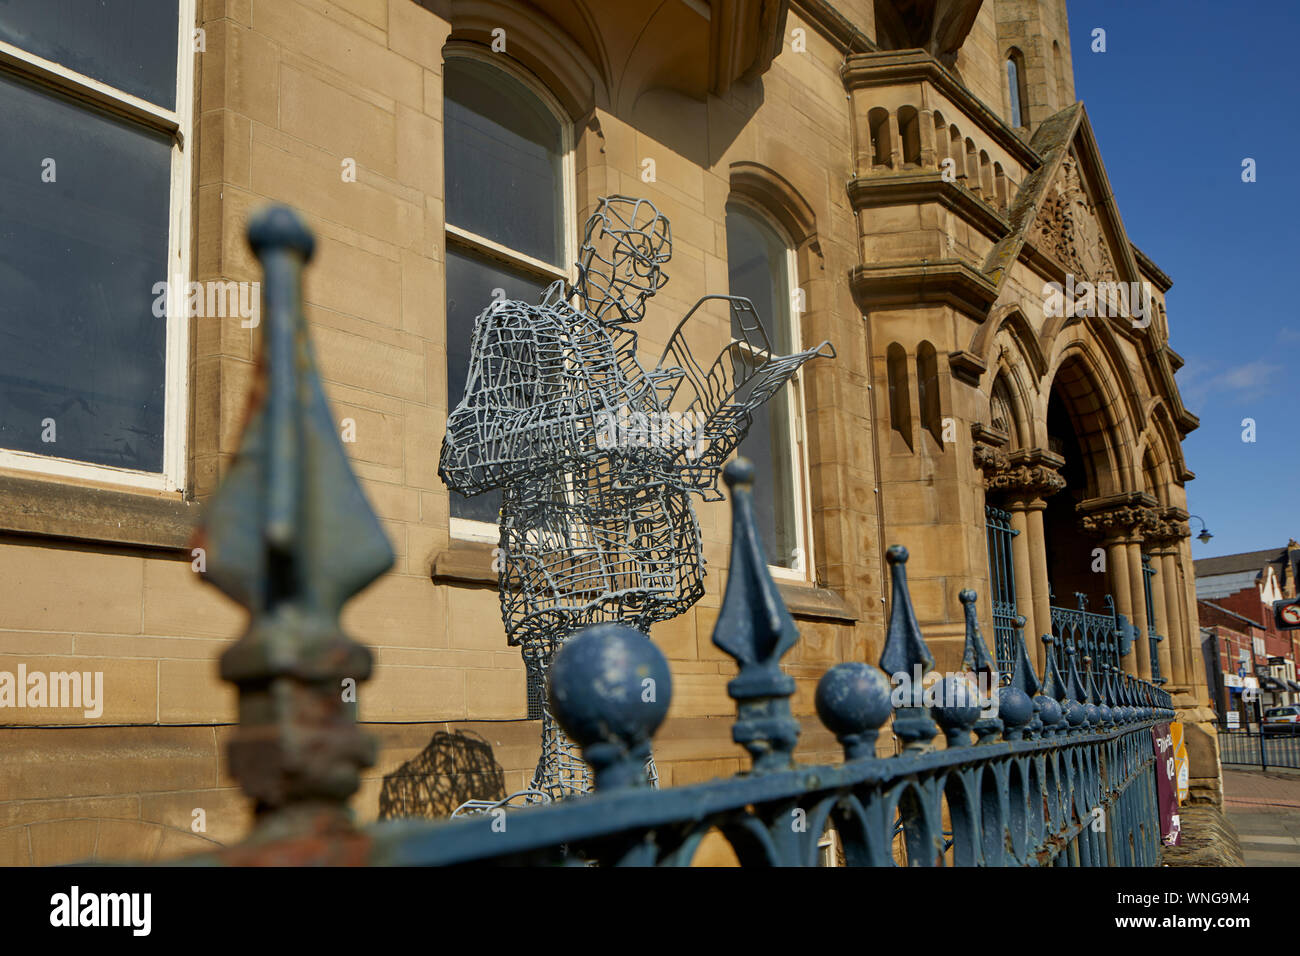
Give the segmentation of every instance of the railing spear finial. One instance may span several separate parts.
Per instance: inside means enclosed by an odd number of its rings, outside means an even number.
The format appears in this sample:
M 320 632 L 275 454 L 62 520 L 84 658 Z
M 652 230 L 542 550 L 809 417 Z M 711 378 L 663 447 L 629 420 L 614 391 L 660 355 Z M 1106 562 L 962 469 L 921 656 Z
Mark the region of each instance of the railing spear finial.
M 1057 640 L 1051 633 L 1043 634 L 1040 640 L 1044 643 L 1046 661 L 1041 691 L 1036 700 L 1039 706 L 1039 714 L 1042 721 L 1044 736 L 1052 736 L 1066 731 L 1066 722 L 1064 706 L 1065 694 L 1064 684 L 1060 676 L 1053 646 Z
M 730 561 L 722 606 L 713 633 L 713 643 L 737 661 L 740 673 L 728 684 L 728 693 L 737 703 L 738 716 L 733 728 L 733 739 L 751 754 L 754 772 L 790 767 L 800 727 L 792 715 L 789 700 L 795 689 L 794 679 L 780 669 L 780 659 L 798 642 L 798 630 L 770 574 L 753 512 L 752 488 L 755 472 L 752 462 L 739 457 L 724 467 L 723 477 L 732 494 L 732 541 Z
M 986 645 L 979 622 L 976 608 L 977 592 L 968 588 L 959 592 L 959 599 L 963 606 L 965 625 L 965 642 L 962 661 L 962 670 L 974 675 L 980 691 L 981 704 L 995 700 L 1000 693 L 1000 677 L 995 662 Z M 1003 723 L 998 717 L 981 715 L 972 728 L 976 734 L 978 743 L 984 743 L 996 737 L 1003 730 Z
M 886 556 L 890 566 L 891 582 L 890 614 L 885 642 L 879 666 L 891 681 L 905 680 L 912 691 L 913 705 L 895 709 L 894 732 L 909 750 L 924 749 L 939 731 L 926 708 L 922 705 L 924 690 L 923 681 L 934 665 L 934 659 L 925 642 L 915 615 L 907 583 L 906 564 L 909 556 L 906 547 L 895 545 L 888 548 Z
M 1064 687 L 1065 691 L 1063 705 L 1067 722 L 1072 733 L 1082 732 L 1088 725 L 1087 721 L 1086 702 L 1076 662 L 1077 653 L 1073 639 L 1066 638 L 1064 644 L 1067 661 L 1067 674 Z
M 999 715 L 1004 725 L 1004 737 L 1009 740 L 1019 739 L 1027 732 L 1032 735 L 1042 727 L 1037 717 L 1036 695 L 1041 687 L 1027 652 L 1023 630 L 1026 619 L 1018 615 L 1014 645 L 1015 659 L 1009 684 L 1000 689 Z
M 356 687 L 371 674 L 371 652 L 342 633 L 338 618 L 344 603 L 392 565 L 392 550 L 349 465 L 320 383 L 301 307 L 301 274 L 314 249 L 311 233 L 290 209 L 275 206 L 251 218 L 247 237 L 264 270 L 262 339 L 252 411 L 231 469 L 206 508 L 200 541 L 206 550 L 206 579 L 250 611 L 249 629 L 221 658 L 221 677 L 239 687 L 240 725 L 228 747 L 231 771 L 255 804 L 258 840 L 349 826 L 346 801 L 359 785 L 359 770 L 373 762 L 374 741 L 356 727 Z

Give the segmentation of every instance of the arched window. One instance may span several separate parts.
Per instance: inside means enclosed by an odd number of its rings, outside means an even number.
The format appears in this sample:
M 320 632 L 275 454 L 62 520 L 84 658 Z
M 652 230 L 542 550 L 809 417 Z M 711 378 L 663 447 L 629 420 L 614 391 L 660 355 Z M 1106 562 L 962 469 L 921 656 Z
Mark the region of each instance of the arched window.
M 890 133 L 889 116 L 888 110 L 877 107 L 868 112 L 868 123 L 872 147 L 872 167 L 887 167 L 892 165 L 892 150 L 893 146 Z
M 754 462 L 759 478 L 754 487 L 755 511 L 769 564 L 778 576 L 805 579 L 811 573 L 811 549 L 806 535 L 807 515 L 802 413 L 801 375 L 790 382 L 754 413 L 750 431 L 737 451 Z M 727 204 L 726 223 L 729 293 L 750 298 L 770 337 L 773 351 L 786 354 L 800 348 L 799 319 L 799 296 L 792 244 L 768 217 L 747 203 L 733 200 Z M 733 339 L 740 339 L 739 330 L 732 328 Z
M 1013 48 L 1009 51 L 1006 61 L 1006 65 L 1010 110 L 1010 117 L 1011 125 L 1017 128 L 1028 125 L 1024 102 L 1023 69 L 1023 57 L 1018 49 Z
M 1015 409 L 1007 376 L 1004 371 L 995 381 L 990 398 L 990 425 L 1010 436 L 1009 448 L 1014 451 L 1020 447 L 1019 434 L 1019 426 L 1015 416 Z
M 935 152 L 935 161 L 938 168 L 942 171 L 944 167 L 944 161 L 950 156 L 948 140 L 947 124 L 941 113 L 936 110 L 933 117 L 935 128 L 934 132 Z
M 918 345 L 916 361 L 918 386 L 918 399 L 921 427 L 929 432 L 942 450 L 944 446 L 942 434 L 942 416 L 939 389 L 939 375 L 937 354 L 933 345 L 926 340 Z
M 534 301 L 553 280 L 568 278 L 573 255 L 569 211 L 571 207 L 570 128 L 555 106 L 523 79 L 474 55 L 449 55 L 444 65 L 444 157 L 446 209 L 446 343 L 448 408 L 463 396 L 475 319 L 500 288 L 507 298 Z M 501 494 L 497 490 L 469 498 L 450 492 L 451 531 L 458 537 L 495 538 Z
M 891 343 L 888 347 L 886 355 L 891 429 L 903 439 L 908 449 L 912 449 L 912 438 L 910 404 L 910 391 L 906 352 L 899 343 Z
M 921 157 L 920 119 L 917 108 L 910 106 L 903 106 L 898 111 L 897 116 L 900 132 L 903 165 L 920 165 Z

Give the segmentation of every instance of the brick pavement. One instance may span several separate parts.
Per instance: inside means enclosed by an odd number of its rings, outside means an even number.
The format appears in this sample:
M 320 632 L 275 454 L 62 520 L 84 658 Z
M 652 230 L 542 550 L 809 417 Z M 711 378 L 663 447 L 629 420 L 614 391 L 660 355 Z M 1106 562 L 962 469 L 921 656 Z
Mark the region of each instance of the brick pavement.
M 1224 786 L 1224 812 L 1238 834 L 1247 866 L 1300 866 L 1300 771 L 1250 771 L 1225 768 L 1223 772 Z

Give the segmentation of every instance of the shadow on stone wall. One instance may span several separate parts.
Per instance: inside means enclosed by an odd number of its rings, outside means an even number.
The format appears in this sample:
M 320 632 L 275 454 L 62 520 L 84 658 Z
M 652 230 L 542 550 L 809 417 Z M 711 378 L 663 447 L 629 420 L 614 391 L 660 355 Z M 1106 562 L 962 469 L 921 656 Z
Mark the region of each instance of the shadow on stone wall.
M 479 735 L 468 731 L 448 732 L 439 730 L 419 754 L 384 777 L 379 798 L 378 818 L 382 820 L 408 818 L 441 818 L 450 816 L 455 809 L 467 800 L 501 800 L 506 796 L 503 767 L 496 761 L 491 745 Z

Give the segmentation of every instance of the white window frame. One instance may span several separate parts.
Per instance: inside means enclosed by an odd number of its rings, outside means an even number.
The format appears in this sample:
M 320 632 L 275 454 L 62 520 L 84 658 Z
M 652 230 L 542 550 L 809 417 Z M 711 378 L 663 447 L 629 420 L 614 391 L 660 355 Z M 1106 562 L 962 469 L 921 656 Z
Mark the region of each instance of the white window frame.
M 178 275 L 190 281 L 191 156 L 196 25 L 194 0 L 178 0 L 176 94 L 175 109 L 169 110 L 0 40 L 0 70 L 70 97 L 79 104 L 102 113 L 113 113 L 171 137 L 171 152 L 168 248 L 164 281 L 170 282 Z M 113 485 L 170 492 L 180 491 L 185 485 L 189 371 L 189 324 L 185 309 L 186 296 L 168 296 L 166 323 L 163 460 L 161 473 L 94 464 L 72 459 L 0 448 L 0 468 Z
M 444 60 L 459 58 L 475 60 L 502 72 L 520 83 L 550 111 L 559 123 L 561 134 L 561 221 L 564 268 L 539 260 L 444 220 L 445 236 L 448 247 L 457 247 L 464 251 L 494 259 L 548 282 L 560 279 L 572 285 L 575 277 L 573 271 L 577 253 L 575 219 L 576 167 L 574 125 L 556 97 L 533 77 L 499 54 L 489 53 L 476 46 L 453 44 L 444 49 Z M 498 542 L 500 535 L 499 524 L 449 516 L 450 537 L 457 540 Z M 448 395 L 449 409 L 458 398 Z
M 804 419 L 804 371 L 801 367 L 792 377 L 785 388 L 791 447 L 796 460 L 791 463 L 791 486 L 794 500 L 796 549 L 803 555 L 803 569 L 767 565 L 773 577 L 803 583 L 815 582 L 816 573 L 811 532 L 812 524 L 810 497 L 805 490 L 811 487 L 808 456 L 805 443 L 806 430 Z M 728 205 L 741 206 L 770 228 L 785 248 L 785 271 L 786 301 L 790 324 L 790 339 L 795 351 L 803 348 L 801 312 L 795 308 L 795 302 L 801 301 L 797 255 L 794 245 L 787 232 L 761 204 L 750 201 L 745 197 L 733 195 L 728 198 Z M 758 317 L 766 320 L 769 338 L 775 351 L 779 351 L 777 329 L 773 328 L 775 317 Z M 741 340 L 732 339 L 732 344 L 745 345 Z

